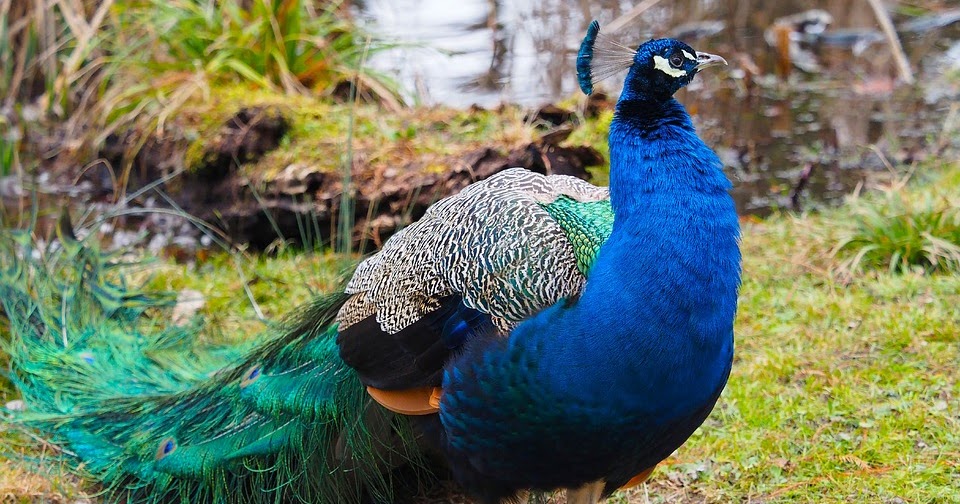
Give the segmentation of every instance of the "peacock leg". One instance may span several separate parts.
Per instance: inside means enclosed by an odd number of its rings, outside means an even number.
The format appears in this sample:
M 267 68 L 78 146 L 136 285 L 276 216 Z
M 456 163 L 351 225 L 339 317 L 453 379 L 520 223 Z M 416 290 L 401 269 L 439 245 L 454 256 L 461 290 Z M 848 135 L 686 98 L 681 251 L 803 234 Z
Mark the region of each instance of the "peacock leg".
M 601 497 L 606 484 L 603 480 L 586 484 L 576 489 L 568 489 L 566 492 L 566 500 L 567 504 L 597 504 Z

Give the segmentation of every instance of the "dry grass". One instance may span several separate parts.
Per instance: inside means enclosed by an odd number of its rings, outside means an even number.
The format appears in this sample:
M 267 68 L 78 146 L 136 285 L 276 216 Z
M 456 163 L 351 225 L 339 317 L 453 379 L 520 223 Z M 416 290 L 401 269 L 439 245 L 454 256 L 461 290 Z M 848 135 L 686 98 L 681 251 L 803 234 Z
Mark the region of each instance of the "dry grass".
M 32 502 L 61 503 L 71 503 L 90 502 L 89 498 L 77 489 L 79 482 L 65 467 L 58 467 L 55 471 L 45 467 L 47 474 L 41 474 L 10 461 L 4 461 L 0 467 L 0 502 L 9 503 Z
M 18 454 L 5 459 L 0 458 L 0 502 L 5 503 L 41 502 L 46 503 L 78 503 L 90 502 L 90 496 L 84 492 L 82 482 L 59 456 L 58 450 L 54 446 L 32 440 L 21 433 L 12 432 L 0 423 L 0 446 L 6 452 L 11 451 Z
M 0 0 L 0 175 L 35 165 L 39 160 L 66 154 L 86 163 L 110 135 L 130 129 L 141 136 L 129 145 L 124 159 L 132 160 L 151 132 L 160 130 L 188 101 L 208 99 L 218 85 L 238 82 L 252 89 L 265 89 L 285 93 L 329 97 L 354 84 L 358 95 L 396 109 L 401 106 L 396 85 L 386 76 L 366 68 L 366 59 L 384 45 L 339 16 L 339 3 L 301 0 Z M 46 136 L 63 137 L 47 151 L 35 153 L 36 145 L 24 146 L 19 139 Z M 123 165 L 124 174 L 132 167 Z

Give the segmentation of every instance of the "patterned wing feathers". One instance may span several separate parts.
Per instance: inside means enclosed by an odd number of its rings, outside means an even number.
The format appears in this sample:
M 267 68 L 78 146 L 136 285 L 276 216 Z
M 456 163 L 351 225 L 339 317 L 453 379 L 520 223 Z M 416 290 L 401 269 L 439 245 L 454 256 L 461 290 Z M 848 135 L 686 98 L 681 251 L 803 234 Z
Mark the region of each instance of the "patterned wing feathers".
M 567 234 L 544 207 L 562 196 L 575 201 L 604 201 L 608 196 L 607 190 L 569 176 L 545 176 L 522 169 L 511 169 L 469 186 L 456 195 L 442 200 L 431 206 L 421 220 L 391 237 L 380 252 L 364 261 L 357 269 L 345 292 L 353 295 L 337 317 L 343 328 L 373 315 L 386 333 L 396 333 L 438 307 L 438 299 L 451 295 L 461 295 L 464 304 L 491 316 L 495 325 L 502 330 L 508 329 L 533 312 L 581 289 L 584 279 L 577 266 L 577 256 Z

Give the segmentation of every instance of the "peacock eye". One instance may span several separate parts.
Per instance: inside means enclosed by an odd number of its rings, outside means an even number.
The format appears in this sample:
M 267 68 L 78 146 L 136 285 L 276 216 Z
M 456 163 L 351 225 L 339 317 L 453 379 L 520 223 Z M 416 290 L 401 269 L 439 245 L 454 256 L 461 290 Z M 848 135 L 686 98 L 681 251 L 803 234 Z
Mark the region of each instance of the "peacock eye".
M 670 57 L 669 61 L 672 66 L 676 68 L 680 68 L 684 63 L 684 59 L 682 55 L 677 52 Z
M 245 371 L 240 383 L 240 388 L 245 388 L 255 381 L 261 376 L 262 370 L 260 364 L 252 366 Z
M 157 450 L 155 458 L 157 461 L 165 457 L 171 453 L 177 448 L 176 441 L 172 438 L 167 438 L 162 440 Z

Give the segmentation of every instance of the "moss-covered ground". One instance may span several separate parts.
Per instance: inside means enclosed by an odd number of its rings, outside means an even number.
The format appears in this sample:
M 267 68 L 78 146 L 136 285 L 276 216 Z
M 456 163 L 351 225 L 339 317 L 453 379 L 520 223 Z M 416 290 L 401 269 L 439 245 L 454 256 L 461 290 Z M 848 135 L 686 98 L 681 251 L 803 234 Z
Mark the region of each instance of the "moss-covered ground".
M 278 113 L 289 121 L 289 130 L 282 138 L 280 146 L 254 162 L 241 165 L 244 175 L 268 180 L 293 163 L 321 172 L 334 173 L 341 169 L 348 154 L 356 161 L 372 168 L 402 167 L 412 161 L 427 170 L 445 170 L 447 158 L 483 147 L 509 149 L 534 139 L 533 123 L 526 116 L 528 111 L 520 107 L 506 106 L 496 110 L 461 110 L 444 107 L 416 107 L 387 112 L 382 107 L 365 103 L 337 103 L 330 100 L 226 86 L 202 100 L 192 100 L 180 112 L 178 126 L 190 133 L 191 141 L 185 156 L 186 169 L 195 169 L 202 164 L 203 153 L 216 138 L 218 129 L 243 108 L 256 108 Z

